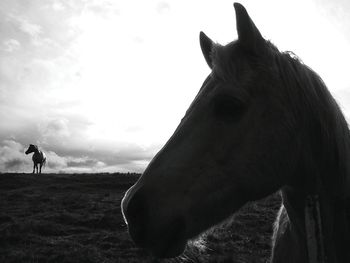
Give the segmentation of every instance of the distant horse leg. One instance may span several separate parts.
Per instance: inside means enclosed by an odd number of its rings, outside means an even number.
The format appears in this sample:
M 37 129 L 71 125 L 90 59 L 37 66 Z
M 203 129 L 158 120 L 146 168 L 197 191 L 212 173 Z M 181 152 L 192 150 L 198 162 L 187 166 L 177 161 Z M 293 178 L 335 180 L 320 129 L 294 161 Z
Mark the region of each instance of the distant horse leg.
M 33 173 L 32 171 L 33 175 L 35 173 L 35 169 L 36 165 L 34 162 L 33 167 Z
M 39 173 L 41 174 L 41 170 L 42 170 L 43 163 L 40 163 L 40 169 Z

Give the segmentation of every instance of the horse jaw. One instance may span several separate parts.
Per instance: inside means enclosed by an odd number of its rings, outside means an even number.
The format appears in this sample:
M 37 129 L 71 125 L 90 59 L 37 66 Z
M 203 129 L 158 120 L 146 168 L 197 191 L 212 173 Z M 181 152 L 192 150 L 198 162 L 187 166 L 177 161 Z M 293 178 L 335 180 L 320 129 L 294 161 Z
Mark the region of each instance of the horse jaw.
M 189 169 L 191 174 L 178 167 L 167 168 L 159 163 L 166 159 L 174 160 L 175 156 L 165 156 L 169 153 L 161 151 L 153 160 L 137 183 L 128 190 L 122 202 L 122 210 L 130 235 L 137 246 L 147 249 L 156 257 L 167 258 L 178 256 L 184 251 L 187 241 L 194 238 L 214 225 L 220 223 L 234 213 L 248 200 L 241 197 L 242 191 L 228 182 L 230 175 L 224 172 L 216 173 L 210 168 L 205 173 L 199 169 Z M 208 178 L 217 178 L 216 182 L 205 180 L 200 176 Z M 206 163 L 211 163 L 211 168 L 215 166 L 208 159 Z

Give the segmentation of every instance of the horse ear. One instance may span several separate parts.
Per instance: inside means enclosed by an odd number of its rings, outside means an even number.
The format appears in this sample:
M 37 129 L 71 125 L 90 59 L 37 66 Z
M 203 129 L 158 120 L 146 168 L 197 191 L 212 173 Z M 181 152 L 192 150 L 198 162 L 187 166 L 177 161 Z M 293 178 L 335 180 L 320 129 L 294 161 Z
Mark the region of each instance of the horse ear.
M 236 24 L 238 36 L 238 41 L 246 48 L 250 51 L 254 52 L 258 52 L 263 46 L 265 42 L 260 32 L 251 19 L 243 5 L 242 5 L 238 3 L 234 3 L 234 5 L 236 16 Z
M 200 35 L 200 44 L 203 55 L 209 67 L 212 68 L 213 66 L 212 59 L 211 55 L 212 49 L 214 45 L 213 41 L 204 33 L 201 30 Z

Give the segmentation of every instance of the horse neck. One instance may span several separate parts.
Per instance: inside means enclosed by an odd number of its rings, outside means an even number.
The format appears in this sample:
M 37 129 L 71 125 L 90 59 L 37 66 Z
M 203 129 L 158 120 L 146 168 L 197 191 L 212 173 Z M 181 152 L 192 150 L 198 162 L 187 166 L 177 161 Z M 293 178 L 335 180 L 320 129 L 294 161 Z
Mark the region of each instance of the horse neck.
M 329 259 L 328 262 L 350 262 L 350 257 L 349 244 L 350 239 L 349 234 L 349 221 L 347 215 L 347 203 L 345 199 L 327 195 L 328 194 L 323 194 L 319 196 L 320 204 L 322 231 L 323 231 L 325 248 L 325 253 Z
M 350 167 L 348 158 L 350 158 L 350 137 L 348 127 L 342 113 L 333 129 L 334 140 L 332 140 L 336 150 L 329 153 L 329 159 L 334 159 L 327 165 L 323 166 L 320 164 L 321 169 L 323 169 L 323 178 L 329 178 L 329 180 L 323 179 L 323 186 L 321 183 L 321 189 L 317 192 L 319 200 L 320 210 L 320 218 L 324 235 L 325 253 L 328 258 L 328 262 L 350 262 L 350 247 L 349 216 L 348 218 L 350 187 L 349 188 L 350 176 Z M 331 185 L 329 188 L 327 183 Z
M 350 262 L 350 251 L 346 244 L 350 244 L 349 227 L 349 219 L 347 216 L 347 210 L 348 203 L 346 198 L 342 198 L 331 193 L 325 192 L 312 193 L 305 191 L 305 187 L 287 186 L 282 188 L 282 194 L 283 202 L 288 214 L 293 231 L 295 242 L 296 242 L 307 251 L 307 232 L 305 222 L 305 211 L 307 199 L 313 196 L 317 197 L 321 217 L 316 219 L 320 221 L 322 233 L 318 233 L 322 237 L 322 241 L 320 241 L 323 245 L 324 249 L 322 252 L 326 258 L 326 262 L 332 262 L 336 263 L 343 262 Z
M 349 220 L 347 214 L 350 189 L 350 167 L 348 158 L 350 158 L 350 139 L 348 126 L 338 106 L 334 102 L 329 109 L 334 115 L 326 132 L 327 136 L 321 135 L 322 140 L 315 143 L 321 146 L 312 145 L 311 148 L 315 148 L 318 153 L 305 151 L 305 154 L 313 153 L 313 157 L 307 160 L 311 162 L 302 164 L 300 173 L 306 178 L 304 188 L 305 193 L 303 197 L 304 206 L 305 208 L 305 200 L 311 196 L 317 196 L 320 214 L 319 219 L 323 234 L 324 252 L 328 262 L 350 262 L 350 243 Z

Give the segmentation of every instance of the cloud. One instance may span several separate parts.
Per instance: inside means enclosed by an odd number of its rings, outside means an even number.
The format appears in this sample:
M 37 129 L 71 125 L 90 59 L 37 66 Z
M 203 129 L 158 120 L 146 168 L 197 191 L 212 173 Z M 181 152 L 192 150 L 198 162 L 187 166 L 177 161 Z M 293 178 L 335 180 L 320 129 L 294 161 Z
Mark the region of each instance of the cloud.
M 162 1 L 158 3 L 156 7 L 156 10 L 158 14 L 165 14 L 169 12 L 170 10 L 170 4 L 168 2 Z
M 20 42 L 18 40 L 14 39 L 8 39 L 4 41 L 3 40 L 2 49 L 3 50 L 7 52 L 12 52 L 18 50 L 21 46 Z
M 45 152 L 47 159 L 47 166 L 52 169 L 58 171 L 60 171 L 67 167 L 67 162 L 66 158 L 58 155 L 55 152 L 51 151 L 47 151 Z
M 28 22 L 27 20 L 18 18 L 18 22 L 20 23 L 19 28 L 24 32 L 28 34 L 32 37 L 34 38 L 38 38 L 39 34 L 43 33 L 42 32 L 42 27 L 39 25 L 32 23 Z
M 96 159 L 85 156 L 84 157 L 76 158 L 68 158 L 67 163 L 68 166 L 71 167 L 97 167 L 95 166 L 101 167 L 105 166 L 105 163 Z
M 76 157 L 86 156 L 85 152 L 89 151 L 91 143 L 86 137 L 86 131 L 88 130 L 90 123 L 85 117 L 79 115 L 75 115 L 69 112 L 64 112 L 64 107 L 61 105 L 60 113 L 52 112 L 48 114 L 54 117 L 44 117 L 37 125 L 37 139 L 38 143 L 48 150 L 55 151 L 58 155 L 67 156 L 73 155 Z
M 29 162 L 25 157 L 24 151 L 24 147 L 19 143 L 13 140 L 5 140 L 0 143 L 0 171 L 14 171 L 23 170 L 29 163 Z
M 43 124 L 42 125 L 41 129 L 41 133 L 44 139 L 44 140 L 49 139 L 55 138 L 56 139 L 60 139 L 65 137 L 69 137 L 71 133 L 70 132 L 68 126 L 68 119 L 64 118 L 56 118 L 54 119 L 49 121 Z
M 7 160 L 4 162 L 4 166 L 5 170 L 18 170 L 24 163 L 24 161 L 20 158 L 16 159 L 15 157 L 15 159 L 11 159 Z
M 330 1 L 324 0 L 315 0 L 315 3 L 318 5 L 324 15 L 325 14 L 329 19 L 329 21 L 333 23 L 333 25 L 343 31 L 345 37 L 349 37 L 350 22 L 350 18 L 348 14 L 348 13 L 350 9 L 350 2 L 347 0 Z
M 41 25 L 35 23 L 30 21 L 29 19 L 22 15 L 15 14 L 10 12 L 11 13 L 6 14 L 5 17 L 5 23 L 4 28 L 6 33 L 10 33 L 7 31 L 9 31 L 13 34 L 17 35 L 21 33 L 23 34 L 23 33 L 28 36 L 30 40 L 34 40 L 38 39 L 43 32 L 42 27 Z
M 86 12 L 91 12 L 96 15 L 101 17 L 106 18 L 120 14 L 120 11 L 115 1 L 107 0 L 91 0 L 88 2 L 86 2 L 84 10 Z
M 54 1 L 53 0 L 52 6 L 53 10 L 58 11 L 66 10 L 65 9 L 65 7 L 61 1 L 56 1 L 58 0 Z

